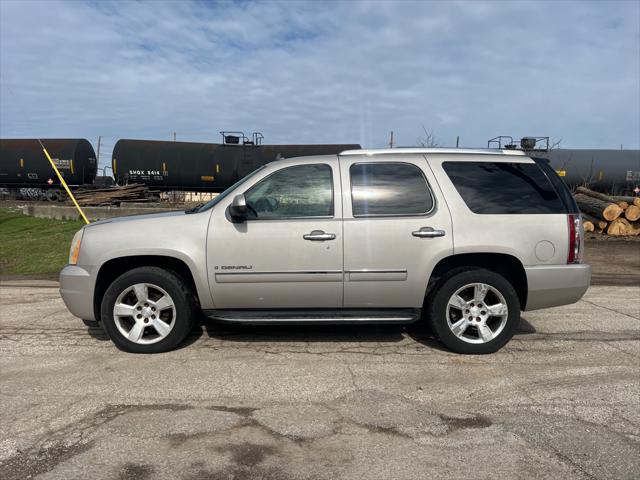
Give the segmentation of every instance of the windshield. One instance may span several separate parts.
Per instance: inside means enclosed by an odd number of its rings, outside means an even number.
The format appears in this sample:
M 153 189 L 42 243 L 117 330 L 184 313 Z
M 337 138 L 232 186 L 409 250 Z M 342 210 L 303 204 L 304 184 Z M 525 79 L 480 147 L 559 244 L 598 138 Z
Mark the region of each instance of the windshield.
M 212 208 L 229 195 L 232 191 L 255 175 L 266 167 L 266 165 L 259 166 L 260 167 L 241 179 L 221 193 L 205 204 L 198 209 L 196 213 L 202 212 Z

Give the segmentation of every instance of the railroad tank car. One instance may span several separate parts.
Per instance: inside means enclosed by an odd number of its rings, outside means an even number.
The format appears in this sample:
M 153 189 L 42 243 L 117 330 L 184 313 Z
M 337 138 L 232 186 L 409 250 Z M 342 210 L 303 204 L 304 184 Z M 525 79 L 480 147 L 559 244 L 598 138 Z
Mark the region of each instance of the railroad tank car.
M 0 186 L 12 188 L 59 188 L 60 183 L 44 153 L 40 144 L 37 139 L 0 139 Z M 97 174 L 97 164 L 96 155 L 92 146 L 87 139 L 41 139 L 42 142 L 68 185 L 73 186 L 92 184 Z
M 336 154 L 344 150 L 361 148 L 356 144 L 281 145 L 227 144 L 219 144 L 167 141 L 156 141 L 121 139 L 114 146 L 112 157 L 112 167 L 116 181 L 120 185 L 131 183 L 143 183 L 154 189 L 163 190 L 179 190 L 221 192 L 260 166 L 277 159 L 311 155 Z
M 640 187 L 640 150 L 586 149 L 552 149 L 554 150 L 527 152 L 532 156 L 548 159 L 551 165 L 565 181 L 569 186 L 574 187 L 581 185 L 587 185 L 591 188 L 602 192 L 617 195 L 631 195 L 636 187 Z

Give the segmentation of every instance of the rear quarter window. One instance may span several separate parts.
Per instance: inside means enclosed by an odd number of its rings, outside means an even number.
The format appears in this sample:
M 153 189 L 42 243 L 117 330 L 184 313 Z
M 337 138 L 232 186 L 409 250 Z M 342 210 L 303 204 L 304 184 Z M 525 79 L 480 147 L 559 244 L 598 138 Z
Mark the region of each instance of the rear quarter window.
M 567 213 L 567 209 L 547 177 L 535 163 L 477 162 L 444 162 L 443 167 L 455 187 L 471 211 L 478 214 L 548 214 Z
M 568 213 L 575 214 L 579 214 L 580 212 L 574 199 L 572 194 L 567 185 L 550 165 L 548 159 L 531 157 L 534 162 L 539 166 L 553 185 L 556 191 L 560 197 Z

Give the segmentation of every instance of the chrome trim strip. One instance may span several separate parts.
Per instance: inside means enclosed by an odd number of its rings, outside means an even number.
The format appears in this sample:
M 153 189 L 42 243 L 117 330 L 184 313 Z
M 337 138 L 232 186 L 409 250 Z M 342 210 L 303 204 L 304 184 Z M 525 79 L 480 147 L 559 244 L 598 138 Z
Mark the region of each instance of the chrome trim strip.
M 214 273 L 218 276 L 237 275 L 270 275 L 293 274 L 328 274 L 343 273 L 342 270 L 290 270 L 286 271 L 249 271 L 227 272 L 218 272 Z
M 352 270 L 346 271 L 345 281 L 357 282 L 376 281 L 388 282 L 391 281 L 406 281 L 408 278 L 408 273 L 406 269 L 363 269 L 359 270 Z
M 226 272 L 216 272 L 215 274 L 220 276 L 233 275 L 237 275 L 276 274 L 323 274 L 346 273 L 407 273 L 407 269 L 353 269 L 344 271 L 340 270 L 299 270 L 277 271 L 248 271 Z
M 214 273 L 216 283 L 251 283 L 255 284 L 270 283 L 285 283 L 308 282 L 343 282 L 343 273 L 340 269 L 334 271 L 296 271 L 274 272 L 263 272 L 259 271 L 253 272 L 242 272 Z
M 383 323 L 392 322 L 409 322 L 417 320 L 415 316 L 383 316 L 377 317 L 373 316 L 365 317 L 345 317 L 341 316 L 331 317 L 301 317 L 279 318 L 249 317 L 227 317 L 219 315 L 215 315 L 210 317 L 219 320 L 240 323 L 303 323 L 307 322 L 322 323 L 329 323 L 338 321 L 343 322 L 352 322 L 356 323 L 363 322 L 379 322 Z
M 246 222 L 247 221 L 278 221 L 301 220 L 305 220 L 312 219 L 310 220 L 324 219 L 331 220 L 333 219 L 340 220 L 334 216 L 302 216 L 296 217 L 290 216 L 292 217 L 271 217 L 251 218 L 247 218 Z
M 346 270 L 345 273 L 407 273 L 407 269 L 355 269 L 353 270 Z

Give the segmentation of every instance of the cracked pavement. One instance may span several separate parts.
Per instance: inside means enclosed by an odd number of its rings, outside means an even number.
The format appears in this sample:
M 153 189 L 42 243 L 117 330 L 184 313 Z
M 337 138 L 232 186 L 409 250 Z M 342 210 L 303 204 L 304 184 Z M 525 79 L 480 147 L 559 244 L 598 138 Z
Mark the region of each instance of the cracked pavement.
M 180 350 L 149 356 L 120 353 L 98 328 L 89 329 L 66 311 L 53 281 L 7 281 L 0 284 L 0 479 L 34 479 L 348 479 L 499 478 L 627 479 L 640 478 L 640 286 L 594 286 L 578 304 L 524 314 L 517 336 L 501 351 L 490 356 L 460 356 L 447 351 L 417 329 L 392 326 L 251 327 L 209 323 L 197 327 Z

